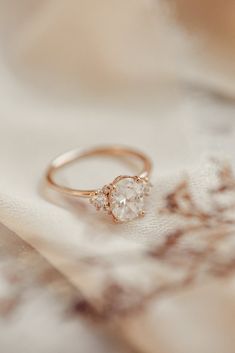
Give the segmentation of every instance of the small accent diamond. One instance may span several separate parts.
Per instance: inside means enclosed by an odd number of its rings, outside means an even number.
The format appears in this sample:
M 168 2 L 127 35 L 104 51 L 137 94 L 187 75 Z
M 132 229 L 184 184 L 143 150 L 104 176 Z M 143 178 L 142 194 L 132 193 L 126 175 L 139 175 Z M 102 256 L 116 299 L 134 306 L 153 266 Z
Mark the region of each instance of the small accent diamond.
M 93 195 L 90 199 L 91 204 L 98 210 L 105 209 L 106 205 L 107 207 L 108 201 L 106 196 L 102 191 L 98 191 L 97 193 Z

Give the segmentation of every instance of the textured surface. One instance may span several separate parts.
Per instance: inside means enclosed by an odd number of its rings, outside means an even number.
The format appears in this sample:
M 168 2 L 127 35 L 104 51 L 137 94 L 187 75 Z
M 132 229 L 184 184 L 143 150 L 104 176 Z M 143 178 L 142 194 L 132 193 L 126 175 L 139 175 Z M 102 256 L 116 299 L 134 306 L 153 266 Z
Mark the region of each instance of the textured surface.
M 1 163 L 0 192 L 0 222 L 42 254 L 75 288 L 76 293 L 83 294 L 75 306 L 75 311 L 98 322 L 115 324 L 115 329 L 129 344 L 147 353 L 173 353 L 234 353 L 234 252 L 234 179 L 229 170 L 204 157 L 208 154 L 231 156 L 231 166 L 235 165 L 234 152 L 234 104 L 225 96 L 207 94 L 203 90 L 197 95 L 188 88 L 175 88 L 177 79 L 182 78 L 202 87 L 213 87 L 213 92 L 234 93 L 233 72 L 226 66 L 214 61 L 202 45 L 197 52 L 192 42 L 169 25 L 153 2 L 125 1 L 119 6 L 120 2 L 103 1 L 106 12 L 96 8 L 96 16 L 90 16 L 91 1 L 81 1 L 84 16 L 78 22 L 77 1 L 44 1 L 39 4 L 25 0 L 26 12 L 23 5 L 13 14 L 6 1 L 5 6 L 9 12 L 2 24 L 1 34 L 5 41 L 3 56 L 8 59 L 8 72 L 5 63 L 0 64 L 0 159 Z M 44 171 L 52 157 L 71 148 L 102 144 L 125 144 L 142 149 L 152 158 L 155 167 L 153 175 L 153 194 L 148 201 L 146 218 L 126 224 L 116 225 L 88 204 L 64 198 L 46 189 L 43 180 Z M 20 328 L 23 353 L 30 336 L 34 345 L 40 328 L 47 321 L 47 339 L 40 341 L 39 350 L 51 353 L 55 342 L 66 350 L 73 341 L 71 352 L 81 349 L 81 353 L 92 351 L 93 343 L 102 353 L 111 349 L 106 337 L 95 339 L 96 333 L 81 324 L 65 328 L 50 310 L 53 299 L 47 297 L 32 304 L 16 324 L 9 321 L 0 328 L 0 341 L 5 353 L 15 352 L 14 339 L 18 341 Z M 126 165 L 109 160 L 94 160 L 92 164 L 84 162 L 63 173 L 62 178 L 74 187 L 97 188 L 113 180 L 117 175 L 130 173 Z M 124 94 L 119 105 L 117 101 L 85 102 L 77 92 L 81 83 L 98 82 L 113 87 L 123 81 L 139 87 L 142 94 L 129 101 Z M 55 94 L 67 87 L 70 95 L 76 95 L 76 101 L 57 100 L 36 91 L 31 91 L 19 78 L 36 82 L 48 93 L 52 87 Z M 142 97 L 143 89 L 153 85 L 155 91 Z M 0 248 L 5 254 L 9 244 L 7 239 Z M 48 316 L 41 316 L 42 308 L 48 308 Z M 75 30 L 79 34 L 75 41 L 68 40 L 68 35 L 73 39 Z M 83 345 L 74 348 L 79 337 Z M 1 281 L 2 293 L 6 289 Z M 0 16 L 4 17 L 4 11 L 0 11 Z M 61 341 L 57 340 L 58 331 Z
M 215 175 L 214 168 L 200 156 L 204 151 L 215 150 L 218 154 L 218 141 L 222 150 L 228 153 L 233 143 L 233 133 L 232 124 L 233 108 L 221 104 L 219 114 L 215 116 L 214 102 L 193 99 L 189 96 L 181 95 L 169 106 L 162 107 L 155 106 L 154 114 L 147 114 L 123 109 L 111 113 L 99 107 L 93 109 L 80 106 L 75 109 L 49 105 L 35 100 L 27 101 L 27 106 L 22 106 L 22 102 L 28 97 L 25 92 L 13 90 L 12 95 L 17 93 L 13 110 L 9 95 L 2 103 L 0 150 L 2 173 L 0 184 L 0 221 L 41 252 L 48 260 L 56 268 L 81 291 L 90 305 L 94 305 L 94 309 L 88 307 L 86 311 L 93 317 L 97 315 L 97 311 L 112 322 L 115 311 L 119 317 L 122 312 L 143 304 L 143 298 L 152 297 L 155 292 L 181 283 L 189 268 L 190 262 L 182 267 L 176 264 L 185 260 L 180 250 L 173 258 L 176 263 L 170 264 L 156 261 L 143 255 L 166 240 L 165 235 L 175 229 L 183 221 L 158 213 L 163 204 L 165 195 L 174 189 L 184 176 L 187 169 L 192 180 L 191 187 L 196 201 L 204 202 L 204 192 L 213 185 Z M 92 144 L 117 142 L 142 147 L 151 157 L 156 167 L 153 176 L 153 195 L 148 201 L 146 218 L 128 224 L 116 225 L 92 209 L 90 205 L 62 198 L 57 194 L 49 192 L 42 184 L 43 174 L 49 160 L 60 152 L 78 146 L 78 140 L 81 147 Z M 177 320 L 177 309 L 183 315 L 180 304 L 171 292 L 172 297 L 169 308 L 158 298 L 151 301 L 152 310 L 120 319 L 118 326 L 131 344 L 148 352 L 155 352 L 156 345 L 173 352 L 168 340 L 174 341 L 174 329 L 171 325 L 172 320 Z M 127 166 L 117 165 L 108 160 L 101 162 L 102 170 L 98 161 L 75 167 L 62 176 L 72 185 L 102 185 L 118 174 L 127 172 Z M 186 233 L 182 238 L 182 247 L 188 244 L 194 248 L 203 246 L 203 237 L 198 235 L 197 241 Z M 193 291 L 188 294 L 189 305 L 192 311 L 198 300 L 204 305 L 203 294 L 198 295 Z M 178 335 L 176 341 L 180 352 L 188 347 L 183 336 Z M 228 303 L 231 294 L 226 285 L 222 294 L 216 289 L 217 295 L 222 295 L 222 300 Z M 110 126 L 110 132 L 106 141 L 102 140 L 103 126 Z M 200 328 L 200 316 L 189 333 L 189 337 Z M 181 325 L 188 328 L 187 311 Z M 221 337 L 214 327 L 213 335 L 218 341 Z M 231 335 L 226 325 L 221 335 Z M 135 134 L 129 132 L 134 119 L 135 123 Z M 6 84 L 1 92 L 7 92 L 8 88 Z M 157 334 L 161 324 L 161 338 Z M 100 168 L 98 174 L 91 168 Z M 207 344 L 205 339 L 202 343 L 202 349 Z M 203 326 L 205 331 L 210 325 L 210 321 L 207 326 Z M 222 112 L 224 121 L 219 120 Z M 209 119 L 213 113 L 213 122 Z M 145 299 L 147 309 L 149 301 Z M 184 218 L 183 224 L 188 223 Z
M 74 304 L 78 298 L 78 294 L 64 278 L 33 249 L 20 239 L 17 235 L 10 231 L 5 226 L 0 225 L 0 344 L 1 350 L 8 353 L 21 352 L 30 352 L 32 346 L 36 353 L 63 353 L 67 351 L 74 353 L 79 352 L 93 353 L 95 351 L 101 353 L 108 353 L 111 351 L 117 353 L 132 353 L 113 335 L 85 320 L 79 315 L 74 315 Z

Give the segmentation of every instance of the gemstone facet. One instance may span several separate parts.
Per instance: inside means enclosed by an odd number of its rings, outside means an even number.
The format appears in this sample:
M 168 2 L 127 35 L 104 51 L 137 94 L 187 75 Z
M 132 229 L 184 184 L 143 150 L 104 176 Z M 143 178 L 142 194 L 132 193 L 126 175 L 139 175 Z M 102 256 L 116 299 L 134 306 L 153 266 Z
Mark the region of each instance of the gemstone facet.
M 148 182 L 141 178 L 131 177 L 120 177 L 115 181 L 113 183 L 113 189 L 110 193 L 109 197 L 110 209 L 112 214 L 117 221 L 122 222 L 130 221 L 144 214 L 144 209 L 147 183 Z
M 115 221 L 120 222 L 125 222 L 130 221 L 144 215 L 145 198 L 149 195 L 152 186 L 146 178 L 135 176 L 119 176 L 111 183 L 105 186 L 93 194 L 90 199 L 91 204 L 98 210 L 102 210 L 107 212 L 112 215 Z

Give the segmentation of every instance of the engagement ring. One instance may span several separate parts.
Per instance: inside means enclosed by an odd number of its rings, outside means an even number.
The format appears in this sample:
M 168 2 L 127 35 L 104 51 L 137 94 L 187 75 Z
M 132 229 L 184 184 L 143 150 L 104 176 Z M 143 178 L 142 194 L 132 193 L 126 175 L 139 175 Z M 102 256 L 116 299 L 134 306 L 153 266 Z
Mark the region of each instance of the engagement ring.
M 97 147 L 82 151 L 80 150 L 74 150 L 64 153 L 52 161 L 46 174 L 46 179 L 50 187 L 51 187 L 61 193 L 76 197 L 88 198 L 90 202 L 97 210 L 101 210 L 111 215 L 116 222 L 127 222 L 135 219 L 139 217 L 143 217 L 145 213 L 145 205 L 146 197 L 150 194 L 151 186 L 149 178 L 152 167 L 151 161 L 149 159 L 145 154 L 134 149 L 117 146 L 107 146 L 105 147 Z M 136 175 L 119 175 L 110 183 L 98 189 L 85 190 L 81 189 L 75 189 L 59 183 L 55 180 L 55 175 L 60 169 L 80 160 L 86 158 L 95 156 L 108 156 L 129 157 L 134 158 L 140 161 L 142 165 L 141 171 Z

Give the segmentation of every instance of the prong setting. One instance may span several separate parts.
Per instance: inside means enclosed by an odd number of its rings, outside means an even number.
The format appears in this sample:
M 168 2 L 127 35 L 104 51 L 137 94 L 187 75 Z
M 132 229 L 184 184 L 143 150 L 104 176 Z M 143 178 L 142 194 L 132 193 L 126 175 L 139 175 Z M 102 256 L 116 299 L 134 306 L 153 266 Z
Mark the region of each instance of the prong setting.
M 100 190 L 94 193 L 90 199 L 90 202 L 94 205 L 97 210 L 101 210 L 105 211 L 112 216 L 115 223 L 123 223 L 140 217 L 144 217 L 145 213 L 144 206 L 145 208 L 145 198 L 150 194 L 151 185 L 147 178 L 143 178 L 138 176 L 130 177 L 132 176 L 119 176 L 110 184 L 106 185 Z

